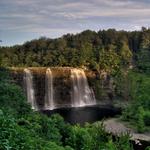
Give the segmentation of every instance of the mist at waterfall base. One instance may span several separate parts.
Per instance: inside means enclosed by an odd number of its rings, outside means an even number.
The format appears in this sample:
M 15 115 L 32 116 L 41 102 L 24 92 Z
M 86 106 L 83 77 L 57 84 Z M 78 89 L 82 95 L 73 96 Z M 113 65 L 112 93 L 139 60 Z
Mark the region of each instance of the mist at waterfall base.
M 55 97 L 53 83 L 53 74 L 50 68 L 47 68 L 45 74 L 45 91 L 44 104 L 43 108 L 38 108 L 38 105 L 36 101 L 34 88 L 33 83 L 33 76 L 31 70 L 26 68 L 25 70 L 24 68 L 24 78 L 26 93 L 28 101 L 31 105 L 33 110 L 39 111 L 49 116 L 55 113 L 57 113 L 63 116 L 64 120 L 73 124 L 76 123 L 84 124 L 86 122 L 92 123 L 93 122 L 100 120 L 105 117 L 111 117 L 117 114 L 120 114 L 121 110 L 113 107 L 111 106 L 103 106 L 96 104 L 96 101 L 95 96 L 93 90 L 89 86 L 87 78 L 83 69 L 71 68 L 70 71 L 70 78 L 72 86 L 71 91 L 71 101 L 70 105 L 66 106 L 58 106 L 56 102 L 55 101 Z

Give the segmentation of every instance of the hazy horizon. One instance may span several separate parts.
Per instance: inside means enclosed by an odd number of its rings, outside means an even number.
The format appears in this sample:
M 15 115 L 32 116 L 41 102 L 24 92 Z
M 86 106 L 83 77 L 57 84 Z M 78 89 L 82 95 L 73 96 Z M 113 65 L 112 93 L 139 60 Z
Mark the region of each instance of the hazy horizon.
M 83 32 L 88 30 L 92 31 L 97 32 L 101 30 L 105 30 L 114 29 L 117 31 L 125 31 L 129 32 L 136 31 L 140 31 L 142 29 L 142 25 L 141 28 L 134 30 L 129 30 L 119 29 L 117 30 L 116 28 L 112 28 L 100 29 L 96 31 L 91 29 L 86 29 L 82 31 L 74 33 L 65 33 L 61 35 L 56 37 L 52 37 L 44 36 L 45 35 L 37 37 L 29 39 L 26 39 L 26 40 L 19 43 L 17 43 L 9 45 L 3 45 L 4 42 L 1 40 L 0 41 L 0 46 L 4 47 L 6 47 L 4 46 L 9 47 L 17 45 L 22 45 L 27 42 L 29 42 L 33 40 L 37 40 L 41 38 L 54 39 L 60 38 L 68 34 L 73 34 L 74 35 L 79 34 Z M 143 27 L 148 29 L 150 28 L 148 27 Z

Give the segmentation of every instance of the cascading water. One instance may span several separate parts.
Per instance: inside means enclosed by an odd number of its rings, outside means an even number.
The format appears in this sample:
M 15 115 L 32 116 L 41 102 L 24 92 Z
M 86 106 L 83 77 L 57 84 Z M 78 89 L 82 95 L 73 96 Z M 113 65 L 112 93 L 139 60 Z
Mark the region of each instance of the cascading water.
M 85 70 L 79 69 L 73 68 L 75 69 L 71 69 L 71 78 L 73 85 L 72 96 L 71 94 L 72 98 L 72 106 L 75 107 L 79 107 L 88 105 L 92 105 L 96 104 L 96 102 L 93 90 L 89 88 L 88 82 L 84 71 Z
M 27 99 L 28 101 L 31 105 L 32 109 L 38 110 L 38 109 L 35 98 L 33 84 L 33 77 L 30 70 L 26 68 L 25 70 L 24 68 L 24 80 L 26 85 Z
M 53 98 L 53 78 L 52 73 L 49 67 L 46 71 L 45 84 L 45 88 L 46 92 L 45 97 L 45 109 L 47 109 L 51 110 L 55 108 L 55 107 L 54 103 L 55 105 Z

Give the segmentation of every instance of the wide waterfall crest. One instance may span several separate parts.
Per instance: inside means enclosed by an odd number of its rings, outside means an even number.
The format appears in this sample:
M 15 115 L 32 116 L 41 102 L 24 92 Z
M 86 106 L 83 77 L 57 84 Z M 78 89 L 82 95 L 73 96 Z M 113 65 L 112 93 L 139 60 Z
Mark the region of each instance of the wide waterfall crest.
M 52 72 L 50 68 L 49 67 L 46 71 L 45 84 L 45 92 L 46 90 L 45 97 L 45 104 L 44 109 L 54 110 L 53 109 L 55 108 L 53 96 L 53 77 Z
M 33 85 L 33 78 L 32 74 L 30 70 L 26 68 L 25 70 L 24 68 L 24 81 L 26 86 L 27 100 L 29 104 L 30 102 L 32 109 L 38 110 L 37 104 L 36 103 L 34 90 Z
M 72 95 L 71 94 L 72 98 L 71 97 L 72 101 L 72 106 L 75 107 L 79 107 L 88 105 L 92 105 L 96 104 L 96 102 L 93 90 L 89 87 L 88 83 L 84 70 L 75 68 L 74 68 L 72 69 L 71 70 L 71 78 L 73 86 Z

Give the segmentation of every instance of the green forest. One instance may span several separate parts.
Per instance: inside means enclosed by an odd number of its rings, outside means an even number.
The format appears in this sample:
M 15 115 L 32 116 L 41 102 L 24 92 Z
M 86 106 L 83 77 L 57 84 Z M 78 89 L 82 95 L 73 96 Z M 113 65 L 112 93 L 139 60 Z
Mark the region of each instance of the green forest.
M 63 66 L 82 67 L 86 67 L 92 70 L 98 70 L 96 71 L 104 70 L 110 72 L 117 71 L 120 67 L 124 68 L 130 65 L 136 65 L 141 71 L 145 72 L 149 72 L 150 66 L 149 62 L 150 54 L 149 50 L 150 48 L 150 30 L 143 27 L 141 31 L 134 31 L 130 32 L 124 31 L 116 31 L 115 29 L 101 30 L 97 32 L 93 31 L 87 30 L 75 35 L 71 34 L 67 34 L 61 37 L 62 38 L 52 39 L 41 37 L 40 39 L 29 41 L 21 45 L 17 45 L 10 47 L 0 47 L 0 65 L 4 67 L 25 67 L 25 66 L 29 67 L 34 66 L 32 67 L 45 66 Z
M 93 31 L 87 30 L 75 35 L 71 34 L 67 34 L 57 39 L 53 39 L 42 37 L 38 39 L 26 42 L 22 45 L 17 45 L 10 47 L 0 47 L 0 150 L 133 150 L 133 146 L 130 140 L 130 134 L 125 134 L 119 137 L 114 137 L 106 132 L 102 121 L 91 124 L 87 123 L 83 126 L 78 124 L 74 125 L 65 122 L 61 116 L 57 114 L 47 117 L 46 115 L 33 111 L 27 101 L 22 89 L 14 83 L 9 73 L 9 67 L 51 67 L 66 66 L 77 67 L 94 71 L 100 74 L 102 72 L 106 72 L 114 78 L 118 79 L 117 86 L 120 87 L 120 91 L 123 90 L 124 82 L 120 82 L 125 75 L 129 85 L 129 97 L 128 104 L 123 107 L 122 114 L 120 117 L 121 120 L 129 122 L 131 126 L 141 133 L 146 132 L 150 132 L 150 29 L 142 27 L 141 31 L 116 31 L 115 29 L 101 30 L 97 32 Z M 150 149 L 148 146 L 146 150 Z

